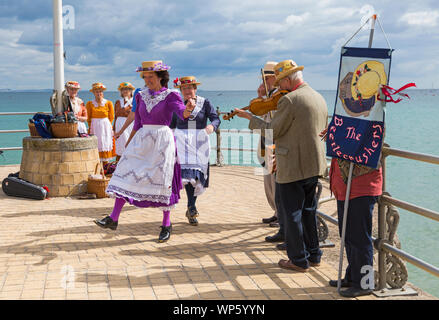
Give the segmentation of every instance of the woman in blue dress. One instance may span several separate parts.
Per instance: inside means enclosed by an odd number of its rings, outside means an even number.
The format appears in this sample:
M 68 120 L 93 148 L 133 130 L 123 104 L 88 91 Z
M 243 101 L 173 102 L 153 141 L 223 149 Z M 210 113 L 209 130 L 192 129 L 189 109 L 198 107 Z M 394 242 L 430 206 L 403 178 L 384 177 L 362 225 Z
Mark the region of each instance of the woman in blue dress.
M 185 103 L 192 101 L 196 104 L 188 119 L 181 119 L 175 113 L 170 126 L 174 130 L 174 134 L 176 138 L 178 156 L 181 167 L 181 171 L 182 181 L 185 188 L 188 200 L 186 215 L 190 224 L 195 226 L 198 225 L 198 219 L 199 213 L 196 207 L 196 203 L 197 197 L 201 195 L 209 185 L 209 163 L 210 151 L 209 134 L 217 130 L 220 125 L 220 119 L 215 109 L 207 99 L 197 95 L 197 86 L 201 84 L 196 79 L 193 75 L 174 80 L 174 87 L 180 89 Z

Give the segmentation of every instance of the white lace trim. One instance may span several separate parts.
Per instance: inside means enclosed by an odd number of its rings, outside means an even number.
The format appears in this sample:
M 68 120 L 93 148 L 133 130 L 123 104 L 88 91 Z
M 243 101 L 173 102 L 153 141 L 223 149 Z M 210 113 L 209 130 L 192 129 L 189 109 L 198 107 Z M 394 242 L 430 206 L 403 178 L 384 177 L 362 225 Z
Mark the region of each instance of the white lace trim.
M 98 108 L 99 106 L 99 105 L 96 100 L 93 100 L 92 102 L 94 106 L 94 107 Z M 102 101 L 103 104 L 100 106 L 105 106 L 107 102 L 106 98 L 105 100 L 104 98 Z
M 189 118 L 189 120 L 195 120 L 196 117 L 203 107 L 204 106 L 205 98 L 198 96 L 196 96 L 196 105 Z
M 150 95 L 148 87 L 145 87 L 139 91 L 140 94 L 146 106 L 148 113 L 152 112 L 151 111 L 157 104 L 166 99 L 166 98 L 170 93 L 174 91 L 175 90 L 167 89 L 158 95 L 154 97 Z
M 133 106 L 132 105 L 133 98 L 129 98 L 126 103 L 124 100 L 124 98 L 123 98 L 119 99 L 119 100 L 121 108 L 125 108 L 129 106 Z

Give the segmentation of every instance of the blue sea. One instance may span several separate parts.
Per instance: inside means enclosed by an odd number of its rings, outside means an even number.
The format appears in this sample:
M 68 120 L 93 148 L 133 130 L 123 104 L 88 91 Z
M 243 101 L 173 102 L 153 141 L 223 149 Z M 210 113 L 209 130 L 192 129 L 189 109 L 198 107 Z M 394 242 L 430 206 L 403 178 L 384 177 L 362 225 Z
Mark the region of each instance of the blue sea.
M 439 90 L 414 90 L 408 91 L 411 99 L 395 104 L 388 104 L 386 112 L 386 143 L 395 148 L 439 156 Z M 439 212 L 439 166 L 393 157 L 389 157 L 387 161 L 387 190 L 393 197 Z M 402 249 L 434 265 L 439 267 L 439 223 L 403 210 L 399 210 L 401 215 L 398 235 L 402 244 Z M 0 112 L 50 112 L 49 99 L 51 92 L 0 92 Z M 199 94 L 207 98 L 223 112 L 229 111 L 235 107 L 244 107 L 256 96 L 254 91 L 203 91 L 199 90 Z M 439 279 L 422 270 L 407 264 L 409 272 L 409 281 L 428 292 L 439 297 Z M 32 116 L 0 116 L 0 130 L 17 129 L 27 129 L 28 119 Z M 250 165 L 257 165 L 255 159 L 247 152 L 224 152 L 224 161 L 229 164 Z M 224 133 L 222 146 L 228 146 L 234 148 L 257 148 L 257 141 L 243 137 L 237 140 Z M 20 134 L 0 134 L 0 147 L 21 147 L 21 141 L 28 133 Z M 21 160 L 21 151 L 6 151 L 0 158 L 0 165 L 19 164 Z M 235 117 L 230 121 L 222 121 L 221 129 L 248 129 L 248 120 Z M 320 91 L 328 103 L 329 114 L 333 113 L 336 91 Z M 118 92 L 106 92 L 105 98 L 114 101 L 119 98 Z M 79 95 L 85 101 L 92 100 L 91 92 L 82 91 Z M 211 135 L 212 146 L 216 145 L 215 135 Z M 215 162 L 216 153 L 212 152 L 211 162 Z

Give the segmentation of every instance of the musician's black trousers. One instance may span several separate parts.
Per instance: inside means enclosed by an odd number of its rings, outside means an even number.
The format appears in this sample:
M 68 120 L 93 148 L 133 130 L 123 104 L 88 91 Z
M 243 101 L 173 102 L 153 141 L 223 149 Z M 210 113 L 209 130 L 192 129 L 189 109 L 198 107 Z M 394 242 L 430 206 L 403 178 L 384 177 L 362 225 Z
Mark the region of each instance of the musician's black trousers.
M 361 278 L 366 275 L 366 271 L 361 269 L 365 266 L 373 267 L 373 252 L 372 229 L 372 224 L 373 210 L 374 206 L 377 201 L 377 197 L 371 196 L 364 196 L 348 200 L 349 204 L 346 223 L 345 247 L 348 263 L 345 275 L 345 279 L 352 283 L 355 288 L 361 288 Z M 342 234 L 342 230 L 344 211 L 344 205 L 345 201 L 337 201 L 339 228 L 340 238 Z
M 285 232 L 288 256 L 292 263 L 300 267 L 305 268 L 309 268 L 309 261 L 315 263 L 319 263 L 321 258 L 322 252 L 319 248 L 316 213 L 317 204 L 316 191 L 318 177 L 312 177 L 302 180 L 284 184 L 278 184 L 278 189 L 280 198 L 279 205 L 281 206 L 280 210 L 284 217 Z

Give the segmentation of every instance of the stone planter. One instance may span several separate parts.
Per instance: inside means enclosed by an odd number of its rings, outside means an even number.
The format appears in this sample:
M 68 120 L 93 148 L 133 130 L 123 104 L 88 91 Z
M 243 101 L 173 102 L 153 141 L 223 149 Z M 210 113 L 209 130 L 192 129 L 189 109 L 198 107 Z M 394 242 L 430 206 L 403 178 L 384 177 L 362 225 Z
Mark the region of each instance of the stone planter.
M 20 170 L 20 178 L 41 186 L 47 186 L 49 189 L 49 197 L 59 197 L 74 196 L 86 193 L 88 176 L 94 173 L 96 165 L 99 161 L 97 138 L 93 136 L 85 138 L 49 139 L 27 137 L 23 139 L 23 152 Z

